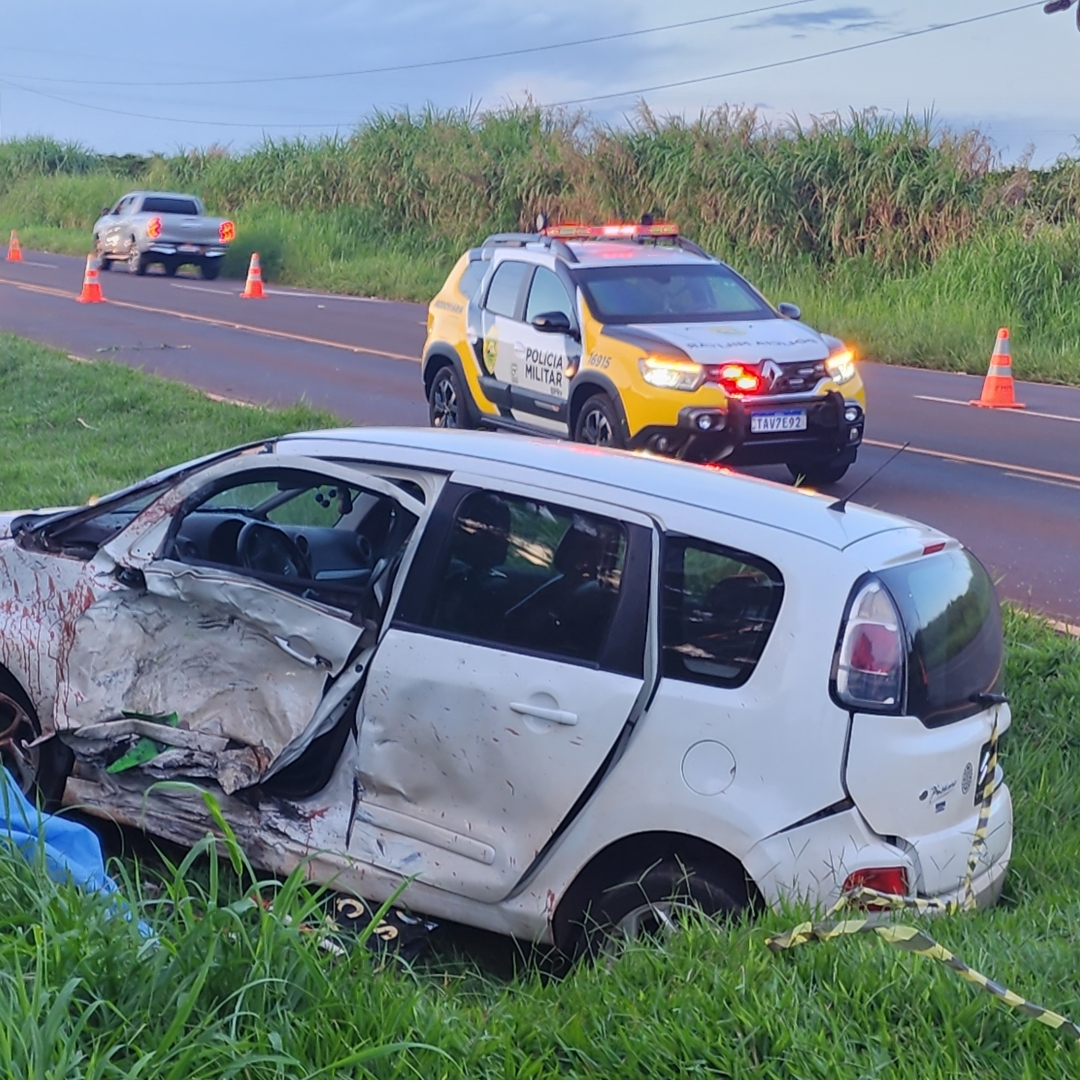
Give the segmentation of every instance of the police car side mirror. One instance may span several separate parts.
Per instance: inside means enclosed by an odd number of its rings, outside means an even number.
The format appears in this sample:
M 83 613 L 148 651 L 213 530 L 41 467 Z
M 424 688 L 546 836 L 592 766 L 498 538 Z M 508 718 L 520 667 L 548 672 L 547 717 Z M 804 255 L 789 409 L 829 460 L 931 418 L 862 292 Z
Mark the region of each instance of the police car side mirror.
M 532 319 L 531 326 L 540 332 L 570 334 L 572 329 L 569 318 L 564 312 L 554 311 L 539 314 Z
M 796 305 L 791 303 L 783 302 L 777 305 L 777 310 L 780 315 L 785 318 L 797 321 L 801 319 L 801 309 Z

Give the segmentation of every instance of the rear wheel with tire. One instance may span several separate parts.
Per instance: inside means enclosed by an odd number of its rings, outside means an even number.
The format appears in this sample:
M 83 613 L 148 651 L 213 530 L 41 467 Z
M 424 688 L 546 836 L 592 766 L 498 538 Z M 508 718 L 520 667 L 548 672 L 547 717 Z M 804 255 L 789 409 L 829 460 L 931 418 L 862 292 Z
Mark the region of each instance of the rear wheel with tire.
M 815 487 L 833 484 L 841 480 L 856 459 L 855 452 L 845 451 L 830 460 L 809 463 L 788 462 L 786 466 L 793 479 Z
M 573 435 L 574 441 L 591 445 L 621 448 L 625 446 L 621 424 L 616 407 L 607 394 L 601 392 L 591 395 L 580 408 L 574 427 Z
M 27 797 L 49 812 L 59 809 L 68 777 L 75 761 L 72 752 L 55 737 L 37 746 L 29 746 L 40 733 L 40 725 L 33 705 L 17 681 L 6 672 L 0 671 L 0 760 Z
M 438 370 L 432 380 L 428 395 L 430 425 L 435 428 L 460 429 L 469 429 L 475 426 L 469 413 L 466 396 L 455 368 L 451 365 L 445 365 Z
M 127 259 L 128 271 L 139 276 L 145 276 L 148 265 L 146 258 L 139 250 L 133 236 L 129 249 Z
M 558 942 L 561 950 L 570 957 L 585 955 L 593 957 L 616 949 L 627 942 L 653 937 L 662 938 L 678 930 L 679 924 L 696 912 L 712 917 L 733 916 L 744 910 L 748 904 L 745 881 L 736 881 L 726 868 L 671 857 L 660 861 L 642 873 L 630 873 L 613 885 L 597 890 L 580 908 Z
M 215 259 L 211 260 L 203 260 L 200 264 L 200 273 L 203 280 L 216 280 L 220 274 L 221 264 L 221 259 Z

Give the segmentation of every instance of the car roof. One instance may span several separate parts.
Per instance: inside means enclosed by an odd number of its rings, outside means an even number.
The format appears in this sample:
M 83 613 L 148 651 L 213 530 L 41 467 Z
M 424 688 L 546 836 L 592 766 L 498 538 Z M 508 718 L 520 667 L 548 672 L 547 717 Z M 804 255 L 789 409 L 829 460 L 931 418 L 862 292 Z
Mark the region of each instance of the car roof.
M 578 260 L 576 265 L 580 267 L 603 266 L 613 263 L 640 262 L 671 264 L 698 264 L 715 261 L 669 244 L 650 244 L 621 240 L 591 240 L 587 241 L 572 241 L 567 244 Z
M 541 254 L 559 257 L 562 248 L 572 253 L 574 268 L 610 265 L 612 263 L 643 262 L 686 265 L 718 261 L 712 258 L 672 244 L 656 244 L 625 240 L 551 241 L 534 234 L 498 234 L 491 237 L 480 247 L 469 250 L 471 258 L 523 258 L 527 261 L 529 255 Z
M 607 487 L 607 500 L 639 511 L 643 502 L 661 500 L 695 508 L 706 513 L 736 517 L 781 529 L 841 549 L 877 533 L 912 527 L 912 521 L 851 503 L 843 513 L 828 509 L 835 499 L 717 468 L 681 462 L 674 459 L 516 435 L 420 428 L 349 428 L 290 434 L 277 441 L 278 453 L 341 458 L 354 450 L 358 460 L 382 459 L 386 464 L 400 464 L 448 472 L 460 470 L 495 476 L 506 473 L 506 467 L 530 470 L 537 485 L 556 489 L 569 478 Z
M 149 190 L 135 190 L 127 193 L 126 197 L 137 196 L 144 197 L 148 196 L 187 199 L 199 201 L 198 197 L 189 193 L 184 193 L 167 191 Z

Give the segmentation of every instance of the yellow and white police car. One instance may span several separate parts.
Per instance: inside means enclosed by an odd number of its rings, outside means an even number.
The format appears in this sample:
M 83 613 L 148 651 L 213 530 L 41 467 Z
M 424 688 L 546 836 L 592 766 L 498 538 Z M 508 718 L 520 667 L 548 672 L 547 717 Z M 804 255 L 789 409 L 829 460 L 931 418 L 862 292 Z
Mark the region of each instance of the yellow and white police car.
M 462 256 L 429 308 L 422 377 L 434 427 L 485 427 L 561 437 L 598 445 L 645 450 L 693 461 L 739 465 L 786 464 L 793 475 L 816 485 L 838 481 L 854 461 L 863 436 L 866 394 L 849 347 L 801 322 L 799 309 L 791 304 L 772 305 L 743 277 L 679 234 L 674 224 L 643 224 L 543 225 L 538 233 L 497 234 Z

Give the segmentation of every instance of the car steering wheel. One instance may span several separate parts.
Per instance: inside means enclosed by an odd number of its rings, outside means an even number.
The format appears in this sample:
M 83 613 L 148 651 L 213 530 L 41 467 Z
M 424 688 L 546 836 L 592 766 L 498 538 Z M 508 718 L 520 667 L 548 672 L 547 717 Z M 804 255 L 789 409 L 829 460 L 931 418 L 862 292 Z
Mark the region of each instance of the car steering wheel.
M 237 556 L 242 566 L 253 570 L 285 577 L 311 579 L 311 569 L 308 560 L 293 539 L 280 528 L 258 521 L 250 521 L 242 527 L 237 540 Z

